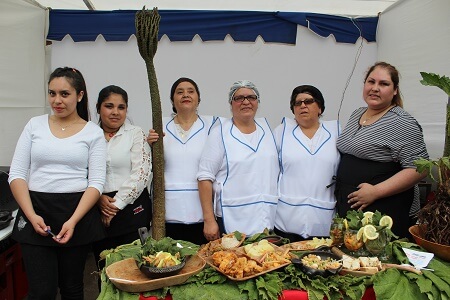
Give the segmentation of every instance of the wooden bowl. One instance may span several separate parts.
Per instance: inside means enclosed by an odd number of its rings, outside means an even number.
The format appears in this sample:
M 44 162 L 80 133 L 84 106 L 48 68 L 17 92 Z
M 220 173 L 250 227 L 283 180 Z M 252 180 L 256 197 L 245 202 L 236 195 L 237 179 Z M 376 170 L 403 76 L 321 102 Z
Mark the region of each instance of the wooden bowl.
M 425 230 L 424 231 L 423 225 L 419 226 L 420 225 L 414 225 L 409 228 L 409 231 L 415 240 L 416 243 L 428 251 L 435 254 L 438 257 L 446 261 L 450 261 L 450 246 L 448 246 L 436 243 L 426 240 L 423 238 Z

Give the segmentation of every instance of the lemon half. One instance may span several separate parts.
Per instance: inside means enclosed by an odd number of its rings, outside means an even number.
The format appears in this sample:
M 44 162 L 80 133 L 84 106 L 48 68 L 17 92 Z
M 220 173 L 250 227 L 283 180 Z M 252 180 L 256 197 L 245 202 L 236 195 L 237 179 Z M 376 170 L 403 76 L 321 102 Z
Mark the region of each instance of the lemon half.
M 376 230 L 375 226 L 369 224 L 363 227 L 363 231 L 364 237 L 365 237 L 369 240 L 373 240 L 378 238 L 379 234 Z
M 386 215 L 384 216 L 380 219 L 379 224 L 381 226 L 387 226 L 387 228 L 391 229 L 393 225 L 393 220 L 390 216 Z

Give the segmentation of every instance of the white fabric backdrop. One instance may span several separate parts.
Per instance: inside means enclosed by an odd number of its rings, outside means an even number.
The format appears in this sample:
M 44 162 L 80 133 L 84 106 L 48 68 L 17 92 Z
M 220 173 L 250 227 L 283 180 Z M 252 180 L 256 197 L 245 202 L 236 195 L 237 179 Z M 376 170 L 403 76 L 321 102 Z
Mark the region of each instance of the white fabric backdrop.
M 435 87 L 423 86 L 420 82 L 421 78 L 420 71 L 435 73 L 442 75 L 450 76 L 450 0 L 400 0 L 380 16 L 377 35 L 378 39 L 378 58 L 392 63 L 398 68 L 402 76 L 400 84 L 402 94 L 404 98 L 404 108 L 415 117 L 422 126 L 430 157 L 435 158 L 442 156 L 444 147 L 444 143 L 447 96 L 444 92 Z
M 25 2 L 14 0 L 0 0 L 0 7 L 0 123 L 0 165 L 10 165 L 11 160 L 17 140 L 24 126 L 30 117 L 44 113 L 46 69 L 45 60 L 45 40 L 47 24 L 47 18 L 45 10 Z
M 296 46 L 264 43 L 259 37 L 255 43 L 238 43 L 227 37 L 225 41 L 215 42 L 203 42 L 196 36 L 192 42 L 171 42 L 164 36 L 158 46 L 155 62 L 164 116 L 168 116 L 172 112 L 169 96 L 171 84 L 180 77 L 190 77 L 198 83 L 201 95 L 200 113 L 222 116 L 230 116 L 230 109 L 227 100 L 229 87 L 235 80 L 248 79 L 254 82 L 260 91 L 261 97 L 259 116 L 266 116 L 273 127 L 279 124 L 283 116 L 292 116 L 289 107 L 290 94 L 297 85 L 310 84 L 317 86 L 324 94 L 326 105 L 324 120 L 336 119 L 339 105 L 347 80 L 351 72 L 360 44 L 337 44 L 333 37 L 325 38 L 320 37 L 304 27 L 299 27 Z M 91 111 L 96 112 L 93 108 L 100 89 L 110 84 L 115 84 L 122 87 L 129 93 L 130 103 L 129 113 L 135 124 L 141 126 L 146 132 L 151 126 L 151 117 L 148 82 L 144 62 L 138 51 L 134 35 L 128 42 L 105 42 L 101 36 L 94 42 L 74 43 L 69 36 L 60 42 L 53 42 L 51 60 L 52 69 L 59 66 L 74 66 L 83 73 L 88 84 Z M 345 124 L 352 110 L 363 103 L 361 99 L 363 75 L 368 66 L 376 60 L 376 44 L 364 42 L 361 54 L 346 94 L 340 118 Z

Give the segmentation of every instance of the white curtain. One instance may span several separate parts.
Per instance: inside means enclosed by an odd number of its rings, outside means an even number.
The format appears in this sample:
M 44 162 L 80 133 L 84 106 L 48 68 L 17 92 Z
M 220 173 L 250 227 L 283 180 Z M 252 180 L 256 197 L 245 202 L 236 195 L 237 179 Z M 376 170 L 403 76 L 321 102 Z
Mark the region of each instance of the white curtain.
M 1 43 L 0 50 L 0 134 L 1 138 L 0 147 L 0 165 L 9 167 L 17 140 L 24 126 L 30 117 L 44 113 L 46 98 L 45 80 L 46 70 L 45 38 L 47 31 L 47 11 L 42 8 L 21 0 L 0 0 L 0 39 Z
M 404 108 L 415 117 L 422 126 L 430 157 L 435 158 L 442 156 L 444 147 L 447 95 L 436 87 L 423 86 L 420 82 L 421 78 L 420 71 L 435 73 L 442 75 L 450 76 L 450 0 L 406 0 L 398 2 L 385 12 L 381 14 L 378 27 L 378 59 L 389 62 L 397 67 L 401 74 L 400 87 L 404 100 Z

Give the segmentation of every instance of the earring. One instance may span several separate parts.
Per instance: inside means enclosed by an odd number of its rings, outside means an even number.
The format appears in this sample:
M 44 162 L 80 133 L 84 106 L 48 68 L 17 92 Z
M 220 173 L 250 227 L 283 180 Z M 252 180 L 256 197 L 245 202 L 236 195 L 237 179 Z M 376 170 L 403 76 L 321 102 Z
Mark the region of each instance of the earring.
M 78 99 L 78 102 L 81 102 L 82 99 Z

